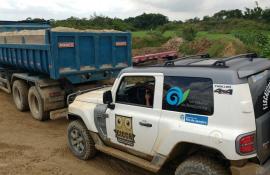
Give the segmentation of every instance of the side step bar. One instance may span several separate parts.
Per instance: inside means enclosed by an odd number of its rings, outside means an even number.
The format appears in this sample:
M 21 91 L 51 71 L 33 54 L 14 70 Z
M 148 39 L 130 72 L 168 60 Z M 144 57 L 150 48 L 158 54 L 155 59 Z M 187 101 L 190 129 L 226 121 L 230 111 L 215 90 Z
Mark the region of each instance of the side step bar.
M 104 153 L 112 156 L 125 161 L 129 163 L 150 171 L 156 173 L 160 170 L 160 167 L 158 166 L 153 165 L 152 163 L 148 161 L 129 154 L 125 152 L 103 145 L 96 144 L 95 146 L 97 150 L 98 150 Z

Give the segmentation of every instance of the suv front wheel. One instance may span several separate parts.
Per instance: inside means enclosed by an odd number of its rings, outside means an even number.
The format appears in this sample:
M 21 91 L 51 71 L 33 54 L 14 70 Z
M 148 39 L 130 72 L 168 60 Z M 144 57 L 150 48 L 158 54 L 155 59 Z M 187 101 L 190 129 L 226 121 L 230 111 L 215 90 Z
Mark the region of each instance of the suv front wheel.
M 79 159 L 86 160 L 93 158 L 96 154 L 97 151 L 95 147 L 95 144 L 87 128 L 83 122 L 82 120 L 75 120 L 70 123 L 67 130 L 68 144 L 69 148 L 75 156 L 79 158 Z
M 223 165 L 212 159 L 207 157 L 202 156 L 198 155 L 200 156 L 194 156 L 187 159 L 187 160 L 180 164 L 176 170 L 175 175 L 228 175 L 230 174 L 228 170 Z

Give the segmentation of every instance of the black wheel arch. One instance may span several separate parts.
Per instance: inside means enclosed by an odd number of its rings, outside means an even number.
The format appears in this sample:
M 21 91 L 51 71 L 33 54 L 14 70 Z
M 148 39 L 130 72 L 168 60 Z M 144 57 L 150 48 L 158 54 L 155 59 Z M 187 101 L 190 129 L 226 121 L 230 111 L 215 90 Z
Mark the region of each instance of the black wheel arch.
M 173 164 L 178 165 L 178 164 L 183 162 L 184 161 L 188 158 L 195 155 L 204 155 L 215 159 L 227 165 L 228 166 L 230 166 L 230 161 L 226 159 L 226 157 L 218 150 L 214 148 L 209 147 L 202 145 L 192 143 L 184 142 L 178 142 L 180 143 L 176 144 L 169 154 L 169 155 L 166 161 L 165 160 L 165 164 Z
M 79 115 L 71 113 L 68 113 L 67 119 L 71 121 L 78 120 L 82 120 L 83 122 L 83 120 Z

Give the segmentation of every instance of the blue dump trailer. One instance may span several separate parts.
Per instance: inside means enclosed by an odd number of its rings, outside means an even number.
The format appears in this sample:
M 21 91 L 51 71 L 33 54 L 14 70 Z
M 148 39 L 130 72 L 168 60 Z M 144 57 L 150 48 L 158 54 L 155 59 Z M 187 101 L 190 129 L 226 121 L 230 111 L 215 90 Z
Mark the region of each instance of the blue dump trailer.
M 65 112 L 66 100 L 67 95 L 76 91 L 81 86 L 85 86 L 85 84 L 101 84 L 96 82 L 113 78 L 124 68 L 130 66 L 132 62 L 131 53 L 131 35 L 129 32 L 107 31 L 92 31 L 88 32 L 80 31 L 54 31 L 45 23 L 19 23 L 9 22 L 5 23 L 0 21 L 0 88 L 8 93 L 12 93 L 14 102 L 19 111 L 23 111 L 30 110 L 34 118 L 40 120 L 46 120 L 50 117 L 59 115 Z

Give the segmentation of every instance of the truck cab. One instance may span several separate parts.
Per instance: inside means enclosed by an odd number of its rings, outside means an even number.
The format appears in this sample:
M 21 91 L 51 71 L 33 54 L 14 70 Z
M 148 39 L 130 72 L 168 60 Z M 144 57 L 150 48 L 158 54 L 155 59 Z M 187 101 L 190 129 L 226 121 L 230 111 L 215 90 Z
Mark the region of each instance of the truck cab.
M 113 86 L 94 90 L 80 95 L 74 94 L 70 96 L 69 114 L 68 118 L 71 122 L 67 131 L 69 149 L 79 158 L 84 160 L 95 157 L 97 151 L 103 152 L 156 173 L 167 164 L 177 163 L 175 174 L 180 175 L 196 174 L 203 175 L 223 175 L 232 174 L 239 175 L 270 174 L 270 116 L 268 100 L 269 95 L 270 61 L 262 58 L 258 58 L 251 54 L 246 54 L 224 59 L 208 59 L 203 56 L 189 57 L 166 62 L 165 64 L 147 67 L 135 67 L 124 69 L 118 76 Z

